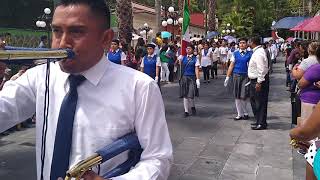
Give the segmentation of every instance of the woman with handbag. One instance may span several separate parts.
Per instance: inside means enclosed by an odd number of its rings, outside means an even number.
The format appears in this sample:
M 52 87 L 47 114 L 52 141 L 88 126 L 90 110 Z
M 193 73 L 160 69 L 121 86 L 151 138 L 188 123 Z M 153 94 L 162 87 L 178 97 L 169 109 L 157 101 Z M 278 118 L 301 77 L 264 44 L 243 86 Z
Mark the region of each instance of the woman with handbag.
M 186 56 L 179 56 L 179 63 L 181 67 L 181 78 L 179 82 L 180 86 L 180 97 L 183 98 L 184 110 L 185 110 L 184 114 L 184 118 L 189 116 L 189 109 L 191 106 L 191 109 L 192 115 L 196 115 L 196 111 L 194 97 L 199 95 L 198 89 L 200 88 L 200 80 L 199 69 L 200 63 L 198 58 L 194 55 L 194 51 L 195 47 L 191 45 L 188 45 L 186 50 L 187 54 Z
M 234 118 L 234 120 L 249 119 L 249 116 L 247 108 L 247 104 L 246 100 L 249 96 L 247 88 L 249 87 L 247 83 L 249 82 L 248 75 L 247 76 L 248 70 L 248 64 L 250 60 L 252 55 L 252 51 L 247 51 L 247 39 L 243 38 L 242 37 L 239 41 L 239 50 L 234 52 L 231 58 L 231 63 L 228 70 L 226 79 L 225 80 L 224 85 L 226 88 L 231 77 L 232 74 L 233 78 L 233 90 L 235 98 L 235 102 L 238 115 Z

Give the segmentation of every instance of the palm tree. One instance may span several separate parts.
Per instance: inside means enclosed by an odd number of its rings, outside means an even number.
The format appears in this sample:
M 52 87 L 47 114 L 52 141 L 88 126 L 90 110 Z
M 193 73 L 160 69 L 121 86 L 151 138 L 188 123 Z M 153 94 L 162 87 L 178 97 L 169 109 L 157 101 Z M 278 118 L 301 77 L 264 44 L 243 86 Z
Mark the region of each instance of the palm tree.
M 183 10 L 184 4 L 184 0 L 178 0 L 178 5 L 180 13 L 180 16 L 183 16 L 183 12 L 184 8 Z
M 156 27 L 155 31 L 156 33 L 160 31 L 161 29 L 161 0 L 155 0 L 155 5 L 156 21 Z
M 131 44 L 133 28 L 133 24 L 132 7 L 132 1 L 130 0 L 117 0 L 116 11 L 118 20 L 119 36 L 119 40 L 122 42 L 124 42 L 129 45 Z
M 208 20 L 208 30 L 211 31 L 215 31 L 216 29 L 216 0 L 207 0 L 209 1 L 208 4 L 208 17 L 209 15 Z

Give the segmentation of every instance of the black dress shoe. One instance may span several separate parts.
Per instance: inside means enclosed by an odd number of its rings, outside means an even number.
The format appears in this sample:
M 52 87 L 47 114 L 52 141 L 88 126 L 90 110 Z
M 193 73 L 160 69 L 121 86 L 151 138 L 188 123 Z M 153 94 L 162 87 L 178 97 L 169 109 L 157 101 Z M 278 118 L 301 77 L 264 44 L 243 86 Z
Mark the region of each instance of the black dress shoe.
M 192 114 L 192 115 L 196 115 L 196 108 L 194 107 L 191 108 Z
M 184 114 L 184 118 L 186 118 L 190 116 L 188 112 L 185 112 Z
M 243 119 L 246 120 L 248 120 L 250 118 L 249 115 L 244 115 Z
M 255 126 L 253 127 L 257 126 L 257 123 L 251 123 L 251 126 Z
M 254 127 L 251 127 L 252 130 L 265 130 L 266 128 L 267 127 L 262 125 L 258 125 Z
M 244 118 L 240 116 L 238 116 L 234 118 L 235 121 L 242 120 Z

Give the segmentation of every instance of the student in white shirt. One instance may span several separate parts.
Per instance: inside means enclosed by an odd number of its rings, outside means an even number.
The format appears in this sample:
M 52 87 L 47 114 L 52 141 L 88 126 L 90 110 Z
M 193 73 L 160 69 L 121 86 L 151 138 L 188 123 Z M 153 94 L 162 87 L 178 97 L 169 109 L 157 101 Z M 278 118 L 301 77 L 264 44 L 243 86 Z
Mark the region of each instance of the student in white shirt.
M 203 73 L 204 79 L 204 83 L 210 83 L 210 74 L 212 54 L 211 50 L 209 48 L 209 42 L 206 41 L 204 44 L 204 48 L 202 49 L 200 55 L 199 53 L 199 58 L 201 65 Z
M 251 39 L 251 48 L 253 49 L 253 53 L 249 63 L 248 72 L 248 76 L 250 80 L 250 98 L 252 109 L 257 123 L 253 123 L 251 128 L 254 130 L 262 130 L 267 128 L 267 110 L 269 90 L 269 77 L 268 73 L 269 69 L 268 66 L 268 62 L 265 50 L 261 45 L 260 38 L 256 37 Z
M 230 47 L 228 51 L 227 58 L 227 66 L 229 69 L 229 65 L 231 64 L 231 59 L 233 55 L 233 53 L 237 50 L 235 46 L 236 45 L 235 42 L 231 42 L 233 43 L 230 43 Z
M 222 68 L 223 74 L 226 74 L 227 69 L 228 53 L 228 49 L 229 51 L 227 44 L 228 43 L 224 40 L 222 43 L 222 45 L 219 49 L 220 55 L 220 61 L 222 65 Z
M 277 46 L 272 39 L 271 41 L 270 39 L 269 44 L 270 42 L 270 47 L 269 51 L 271 55 L 271 59 L 272 63 L 276 64 L 274 63 L 276 63 L 276 59 L 278 55 L 278 50 Z
M 114 63 L 121 65 L 125 65 L 125 62 L 127 58 L 126 54 L 122 51 L 123 50 L 119 48 L 120 41 L 117 39 L 113 39 L 115 40 L 112 40 L 109 52 L 106 54 L 108 59 L 109 60 L 113 62 Z
M 38 180 L 41 179 L 41 166 L 43 162 L 43 180 L 56 180 L 57 177 L 51 174 L 57 170 L 51 166 L 56 153 L 55 148 L 56 142 L 66 141 L 68 139 L 58 139 L 54 137 L 61 135 L 56 133 L 60 128 L 61 123 L 58 117 L 62 116 L 63 105 L 64 97 L 68 97 L 70 91 L 76 92 L 78 96 L 72 119 L 67 119 L 74 122 L 71 128 L 71 143 L 64 143 L 71 147 L 70 154 L 62 154 L 61 160 L 69 160 L 66 170 L 81 160 L 85 159 L 99 149 L 109 144 L 128 133 L 135 132 L 143 149 L 141 158 L 137 165 L 124 175 L 111 178 L 115 180 L 148 180 L 152 179 L 167 180 L 172 160 L 172 147 L 166 121 L 163 102 L 158 85 L 147 75 L 127 67 L 117 65 L 108 61 L 104 54 L 104 48 L 109 46 L 114 35 L 110 27 L 110 12 L 104 0 L 62 0 L 57 6 L 54 13 L 52 23 L 52 48 L 71 48 L 75 53 L 75 57 L 71 59 L 66 59 L 57 63 L 51 63 L 50 70 L 49 96 L 50 102 L 48 115 L 46 140 L 44 144 L 46 148 L 44 161 L 41 161 L 42 149 L 42 131 L 44 112 L 46 65 L 38 66 L 29 70 L 15 81 L 8 81 L 0 93 L 0 133 L 29 117 L 36 112 L 37 116 L 36 141 L 36 148 Z M 100 175 L 104 174 L 126 160 L 129 155 L 125 153 L 100 166 Z M 96 172 L 90 171 L 83 176 L 84 180 L 91 180 L 102 179 Z M 74 79 L 83 81 L 80 85 L 74 83 Z M 64 179 L 65 172 L 56 175 Z
M 228 83 L 230 78 L 232 78 L 233 82 L 233 91 L 235 99 L 235 103 L 238 115 L 234 119 L 234 120 L 249 119 L 249 114 L 247 108 L 247 101 L 246 101 L 249 96 L 247 85 L 248 81 L 248 65 L 252 55 L 252 52 L 248 51 L 246 51 L 247 47 L 247 39 L 245 38 L 240 38 L 239 41 L 239 45 L 240 49 L 236 51 L 232 54 L 231 61 L 224 84 L 225 87 L 227 87 L 229 83 Z
M 212 48 L 211 46 L 210 50 L 212 53 L 212 62 L 211 73 L 211 77 L 213 80 L 216 76 L 217 79 L 218 71 L 218 62 L 220 61 L 220 57 L 219 44 L 215 43 L 217 42 L 212 42 Z
M 187 55 L 186 56 L 180 55 L 178 59 L 180 64 L 182 68 L 182 73 L 179 85 L 180 85 L 180 97 L 183 98 L 184 110 L 184 118 L 189 117 L 189 110 L 191 107 L 191 111 L 192 115 L 196 115 L 195 101 L 194 98 L 199 96 L 200 80 L 199 70 L 200 64 L 199 59 L 194 55 L 194 51 L 195 49 L 193 45 L 188 45 L 186 51 Z

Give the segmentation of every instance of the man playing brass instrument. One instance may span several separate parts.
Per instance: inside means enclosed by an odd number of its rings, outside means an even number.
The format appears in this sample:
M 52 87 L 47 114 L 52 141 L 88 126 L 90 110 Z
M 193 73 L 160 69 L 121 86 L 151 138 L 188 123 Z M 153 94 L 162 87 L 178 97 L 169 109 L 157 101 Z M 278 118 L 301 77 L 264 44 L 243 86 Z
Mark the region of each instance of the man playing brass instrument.
M 42 147 L 44 112 L 46 65 L 38 66 L 29 70 L 15 81 L 8 81 L 0 93 L 0 132 L 30 117 L 36 112 L 37 122 L 36 132 L 37 136 L 36 144 L 38 180 L 54 180 L 65 177 L 66 171 L 73 165 L 89 156 L 97 150 L 131 132 L 135 132 L 143 149 L 140 162 L 126 174 L 111 179 L 118 180 L 131 180 L 168 179 L 172 157 L 172 147 L 166 122 L 163 101 L 157 84 L 145 74 L 126 67 L 117 65 L 107 60 L 104 54 L 104 48 L 109 47 L 114 34 L 110 28 L 110 14 L 104 0 L 62 0 L 55 10 L 52 23 L 52 48 L 72 49 L 76 56 L 72 59 L 66 59 L 50 66 L 49 102 L 47 134 L 45 144 L 45 153 Z M 100 176 L 127 159 L 127 154 L 116 157 L 109 162 L 100 166 Z M 86 180 L 103 179 L 95 172 L 91 171 L 82 177 Z M 40 156 L 44 153 L 46 157 Z

